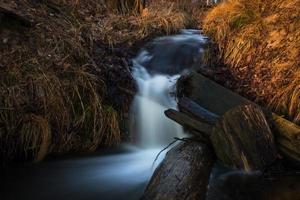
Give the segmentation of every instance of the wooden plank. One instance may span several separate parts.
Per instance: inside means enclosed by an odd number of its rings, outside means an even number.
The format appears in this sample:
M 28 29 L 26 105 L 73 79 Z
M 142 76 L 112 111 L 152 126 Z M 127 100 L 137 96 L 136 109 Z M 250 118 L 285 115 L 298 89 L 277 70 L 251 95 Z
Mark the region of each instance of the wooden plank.
M 299 160 L 300 144 L 300 127 L 293 123 L 273 113 L 272 116 L 273 121 L 274 119 L 273 126 L 275 137 L 277 141 L 280 145 L 285 146 L 282 150 L 286 156 L 291 156 L 285 149 L 289 150 L 293 152 L 294 152 L 291 158 L 294 159 Z
M 191 87 L 189 92 L 187 92 L 191 95 L 187 97 L 196 102 L 203 107 L 208 110 L 220 116 L 222 116 L 227 111 L 239 105 L 254 104 L 250 101 L 229 90 L 213 81 L 198 73 L 193 71 L 190 75 L 190 78 L 187 80 L 190 80 L 189 84 Z
M 189 99 L 189 98 L 184 97 L 180 99 L 179 98 L 178 106 L 180 111 L 189 115 L 190 115 L 199 120 L 207 123 L 213 125 L 218 121 L 219 117 L 219 116 L 205 109 L 195 102 Z
M 208 124 L 202 122 L 192 118 L 185 114 L 180 112 L 173 109 L 169 109 L 165 111 L 165 115 L 169 118 L 175 121 L 183 126 L 193 129 L 201 133 L 205 133 L 203 134 L 208 135 L 210 134 L 212 130 L 212 126 Z

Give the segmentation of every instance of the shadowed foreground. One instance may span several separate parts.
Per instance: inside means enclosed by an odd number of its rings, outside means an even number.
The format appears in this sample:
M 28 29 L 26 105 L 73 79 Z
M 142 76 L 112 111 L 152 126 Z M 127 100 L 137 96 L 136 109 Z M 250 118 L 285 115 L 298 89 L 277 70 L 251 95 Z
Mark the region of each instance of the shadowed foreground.
M 96 199 L 107 200 L 122 199 L 126 196 L 126 199 L 139 199 L 152 173 L 151 166 L 159 150 L 155 150 L 151 149 L 142 151 L 133 151 L 126 148 L 127 152 L 114 151 L 110 151 L 103 155 L 103 149 L 101 153 L 96 153 L 92 156 L 79 158 L 70 158 L 59 160 L 52 160 L 33 165 L 21 166 L 14 168 L 1 171 L 1 200 L 25 200 L 29 199 L 32 200 L 39 199 L 48 200 L 73 199 L 71 200 L 87 199 L 91 200 Z

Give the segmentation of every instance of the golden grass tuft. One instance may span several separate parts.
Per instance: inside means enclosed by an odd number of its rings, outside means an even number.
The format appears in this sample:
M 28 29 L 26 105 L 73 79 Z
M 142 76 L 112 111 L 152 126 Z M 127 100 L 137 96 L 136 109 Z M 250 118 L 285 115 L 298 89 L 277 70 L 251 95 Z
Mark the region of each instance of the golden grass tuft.
M 204 21 L 204 29 L 213 39 L 218 44 L 221 56 L 229 70 L 240 84 L 233 86 L 235 90 L 239 91 L 261 103 L 267 105 L 275 111 L 296 123 L 300 124 L 299 118 L 300 114 L 299 84 L 300 78 L 299 58 L 300 36 L 300 25 L 299 21 L 300 13 L 300 0 L 277 0 L 273 1 L 269 0 L 265 1 L 247 0 L 229 0 L 212 9 L 207 15 Z
M 22 150 L 26 157 L 30 156 L 25 154 L 31 153 L 30 157 L 34 157 L 36 161 L 39 161 L 43 159 L 46 154 L 47 154 L 50 143 L 51 137 L 51 132 L 48 120 L 40 116 L 32 114 L 27 114 L 29 115 L 25 115 L 22 119 L 21 125 L 18 138 L 18 144 L 19 142 L 18 148 L 22 147 Z
M 106 126 L 104 128 L 106 134 L 102 136 L 105 138 L 102 138 L 108 146 L 114 145 L 116 143 L 120 143 L 121 141 L 121 136 L 120 132 L 119 125 L 118 115 L 116 111 L 113 107 L 109 106 L 108 106 L 104 109 L 106 110 L 105 115 L 106 115 L 105 117 L 106 123 L 104 123 Z
M 106 118 L 107 113 L 102 106 L 102 101 L 105 84 L 96 75 L 82 69 L 70 69 L 67 71 L 47 72 L 37 66 L 37 71 L 24 72 L 17 68 L 13 73 L 11 69 L 1 70 L 2 75 L 1 80 L 0 107 L 1 111 L 0 118 L 1 135 L 0 139 L 1 143 L 0 151 L 4 160 L 13 160 L 19 157 L 37 161 L 42 160 L 45 155 L 49 153 L 63 153 L 73 151 L 93 151 L 101 144 L 106 145 L 110 145 L 119 143 L 120 138 L 114 138 L 108 143 L 100 138 L 112 131 L 119 131 L 119 127 L 115 123 L 104 129 L 106 123 L 110 123 Z

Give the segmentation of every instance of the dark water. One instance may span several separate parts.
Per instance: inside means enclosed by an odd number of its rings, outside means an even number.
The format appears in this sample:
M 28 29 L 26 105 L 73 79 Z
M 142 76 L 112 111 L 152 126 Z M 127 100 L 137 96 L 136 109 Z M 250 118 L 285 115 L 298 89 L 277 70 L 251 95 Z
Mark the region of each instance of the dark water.
M 152 165 L 155 158 L 160 149 L 139 149 L 128 146 L 117 150 L 120 152 L 112 151 L 101 151 L 101 153 L 96 153 L 90 156 L 85 156 L 73 158 L 62 158 L 59 160 L 52 160 L 39 163 L 15 167 L 1 171 L 1 200 L 15 200 L 22 199 L 39 200 L 70 199 L 75 200 L 80 199 L 103 200 L 132 199 L 138 199 L 141 195 L 154 169 Z
M 181 34 L 159 38 L 148 44 L 141 52 L 134 61 L 134 71 L 133 76 L 137 80 L 139 87 L 139 92 L 134 104 L 135 104 L 132 115 L 136 118 L 132 124 L 137 127 L 131 129 L 136 131 L 135 135 L 140 135 L 139 148 L 132 145 L 127 145 L 116 151 L 112 150 L 108 151 L 99 151 L 90 156 L 83 156 L 75 158 L 61 158 L 58 160 L 50 160 L 36 164 L 24 165 L 7 169 L 1 171 L 1 193 L 0 200 L 71 200 L 78 200 L 83 199 L 94 200 L 132 200 L 139 199 L 143 192 L 154 170 L 153 162 L 158 152 L 176 136 L 181 136 L 184 134 L 181 127 L 168 119 L 164 115 L 164 110 L 170 107 L 176 108 L 176 103 L 170 93 L 180 73 L 185 69 L 193 67 L 194 64 L 201 62 L 202 55 L 205 45 L 207 39 L 201 35 L 199 31 L 195 30 L 183 30 Z

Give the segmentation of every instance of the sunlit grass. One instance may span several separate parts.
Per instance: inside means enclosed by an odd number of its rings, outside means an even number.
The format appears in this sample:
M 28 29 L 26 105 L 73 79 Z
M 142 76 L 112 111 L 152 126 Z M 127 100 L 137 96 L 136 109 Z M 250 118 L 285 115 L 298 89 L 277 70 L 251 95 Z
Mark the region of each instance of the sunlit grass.
M 299 73 L 299 52 L 300 42 L 299 38 L 300 30 L 300 24 L 298 19 L 300 14 L 300 2 L 296 0 L 290 0 L 286 1 L 278 0 L 273 1 L 239 0 L 230 0 L 220 4 L 209 12 L 204 21 L 204 29 L 217 43 L 223 59 L 238 82 L 242 83 L 238 89 L 270 107 L 280 114 L 299 124 L 300 107 L 299 88 L 299 82 L 300 78 Z

